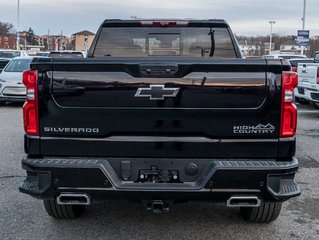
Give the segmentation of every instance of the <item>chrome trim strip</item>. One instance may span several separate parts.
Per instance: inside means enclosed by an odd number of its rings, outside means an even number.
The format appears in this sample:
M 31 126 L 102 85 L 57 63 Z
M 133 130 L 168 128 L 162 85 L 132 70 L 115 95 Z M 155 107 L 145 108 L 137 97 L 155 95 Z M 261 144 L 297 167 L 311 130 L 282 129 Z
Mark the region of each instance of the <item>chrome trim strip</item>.
M 208 189 L 203 188 L 198 191 L 205 192 L 211 192 L 230 193 L 234 193 L 232 192 L 239 193 L 260 193 L 260 190 L 254 189 L 212 189 L 206 188 Z M 98 188 L 92 187 L 94 188 L 78 187 L 58 187 L 59 190 L 74 190 L 93 191 L 112 191 L 112 190 L 116 191 L 117 189 L 113 187 L 107 188 Z M 153 190 L 156 191 L 171 191 L 171 189 L 162 190 L 156 189 Z M 143 189 L 139 189 L 137 190 L 141 190 Z M 183 190 L 185 190 L 184 188 Z
M 296 137 L 292 137 L 290 138 L 280 138 L 279 141 L 282 142 L 295 141 L 296 139 Z
M 257 142 L 278 142 L 278 139 L 213 139 L 205 137 L 167 137 L 147 136 L 110 136 L 112 137 L 102 138 L 79 138 L 73 137 L 75 138 L 69 137 L 41 137 L 42 140 L 65 140 L 88 141 L 94 141 L 117 142 L 187 142 L 208 143 L 237 143 L 235 142 L 241 143 L 248 142 L 246 143 Z
M 260 190 L 254 189 L 213 189 L 210 191 L 215 192 L 220 192 L 224 193 L 229 192 L 240 192 L 244 193 L 247 192 L 256 193 L 260 193 Z
M 199 190 L 201 192 L 212 192 L 229 193 L 260 193 L 260 190 L 256 189 L 215 189 L 204 188 Z M 59 190 L 72 190 L 91 191 L 116 191 L 117 189 L 113 187 L 107 188 L 98 188 L 92 187 L 94 188 L 78 187 L 58 187 Z M 154 189 L 154 191 L 171 191 L 171 189 L 167 189 L 165 190 L 161 189 L 161 190 L 158 189 Z
M 36 139 L 40 140 L 40 136 L 26 135 L 28 138 L 32 139 Z
M 228 143 L 239 142 L 245 142 L 249 143 L 254 142 L 278 142 L 278 139 L 221 139 L 220 142 Z

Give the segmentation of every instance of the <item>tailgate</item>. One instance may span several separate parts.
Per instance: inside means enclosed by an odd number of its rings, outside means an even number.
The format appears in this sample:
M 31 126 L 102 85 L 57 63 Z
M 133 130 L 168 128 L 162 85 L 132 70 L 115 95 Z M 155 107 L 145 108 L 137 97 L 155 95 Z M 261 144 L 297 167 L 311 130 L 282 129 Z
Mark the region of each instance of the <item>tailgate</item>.
M 309 63 L 305 64 L 298 64 L 298 69 L 299 85 L 303 85 L 316 84 L 317 76 L 317 71 L 319 64 L 313 63 Z
M 170 59 L 164 61 L 148 58 L 147 61 L 141 59 L 103 60 L 88 59 L 79 61 L 65 60 L 55 60 L 46 66 L 43 82 L 42 95 L 45 101 L 41 101 L 40 114 L 41 153 L 45 155 L 54 155 L 128 157 L 230 158 L 273 158 L 277 156 L 278 146 L 281 98 L 280 90 L 282 65 L 280 61 L 267 64 L 266 60 L 221 60 L 223 59 L 193 61 Z

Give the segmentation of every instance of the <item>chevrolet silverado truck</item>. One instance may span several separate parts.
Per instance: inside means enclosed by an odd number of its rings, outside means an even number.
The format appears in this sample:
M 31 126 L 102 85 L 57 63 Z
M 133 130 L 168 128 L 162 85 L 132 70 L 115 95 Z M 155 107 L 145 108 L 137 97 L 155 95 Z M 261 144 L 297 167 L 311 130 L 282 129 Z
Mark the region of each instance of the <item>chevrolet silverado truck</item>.
M 299 82 L 297 87 L 295 90 L 295 96 L 297 99 L 301 99 L 303 100 L 312 102 L 315 108 L 319 109 L 319 51 L 315 53 L 314 61 L 310 63 L 299 63 L 298 66 L 298 70 L 297 70 L 299 78 Z
M 76 218 L 82 214 L 86 206 L 95 200 L 114 199 L 125 199 L 141 202 L 147 211 L 158 213 L 168 212 L 176 202 L 194 200 L 204 200 L 224 203 L 228 207 L 239 207 L 245 219 L 251 222 L 271 222 L 279 216 L 283 202 L 300 194 L 300 189 L 294 179 L 298 166 L 298 160 L 294 157 L 297 110 L 293 102 L 293 93 L 298 81 L 297 75 L 286 60 L 242 59 L 236 40 L 225 20 L 119 20 L 104 20 L 98 31 L 86 59 L 63 59 L 53 58 L 33 59 L 30 70 L 24 72 L 23 81 L 27 90 L 27 99 L 24 106 L 25 152 L 21 166 L 26 170 L 27 176 L 20 186 L 20 191 L 42 200 L 49 216 L 56 218 Z

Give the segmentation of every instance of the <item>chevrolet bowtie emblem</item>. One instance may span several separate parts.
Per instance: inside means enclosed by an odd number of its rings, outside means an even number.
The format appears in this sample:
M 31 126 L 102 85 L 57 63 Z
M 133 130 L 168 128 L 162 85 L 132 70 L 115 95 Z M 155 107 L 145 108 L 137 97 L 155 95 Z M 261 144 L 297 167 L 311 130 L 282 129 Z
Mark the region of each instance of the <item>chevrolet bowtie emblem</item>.
M 176 97 L 179 91 L 179 88 L 165 88 L 165 86 L 163 85 L 150 85 L 150 87 L 146 88 L 138 88 L 137 93 L 136 91 L 135 97 L 149 97 L 151 101 L 152 100 L 164 100 L 165 97 Z

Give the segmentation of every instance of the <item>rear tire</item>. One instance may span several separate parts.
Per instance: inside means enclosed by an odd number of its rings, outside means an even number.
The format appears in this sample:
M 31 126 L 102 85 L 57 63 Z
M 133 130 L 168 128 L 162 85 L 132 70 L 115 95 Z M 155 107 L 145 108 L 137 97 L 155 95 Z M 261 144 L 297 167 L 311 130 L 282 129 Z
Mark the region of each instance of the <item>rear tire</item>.
M 85 209 L 85 206 L 81 205 L 59 205 L 56 200 L 43 200 L 44 206 L 47 213 L 50 216 L 57 219 L 75 219 L 81 216 L 83 213 Z
M 313 102 L 313 106 L 317 109 L 319 109 L 319 103 L 317 102 Z
M 262 202 L 260 207 L 255 207 L 241 208 L 241 212 L 242 216 L 245 220 L 249 222 L 260 223 L 268 223 L 273 221 L 277 219 L 280 214 L 282 205 L 282 203 L 278 202 Z
M 7 103 L 5 101 L 0 101 L 0 106 L 3 106 Z

